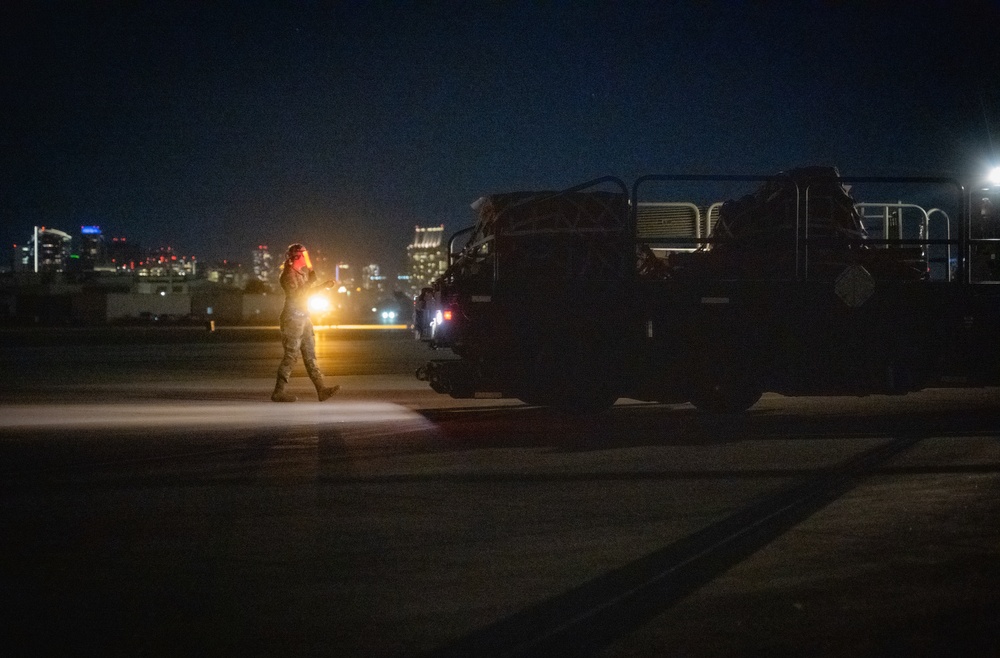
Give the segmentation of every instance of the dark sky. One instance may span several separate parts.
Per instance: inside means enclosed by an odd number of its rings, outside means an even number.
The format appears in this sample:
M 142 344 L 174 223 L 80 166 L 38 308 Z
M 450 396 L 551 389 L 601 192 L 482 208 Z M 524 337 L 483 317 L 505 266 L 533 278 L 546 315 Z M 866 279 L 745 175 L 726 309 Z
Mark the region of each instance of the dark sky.
M 990 131 L 1000 142 L 1000 9 L 996 2 L 659 2 L 655 3 L 521 2 L 51 2 L 13 1 L 0 8 L 3 99 L 0 129 L 0 209 L 6 243 L 23 242 L 36 222 L 75 233 L 81 224 L 99 224 L 108 233 L 210 259 L 248 260 L 249 250 L 260 242 L 281 248 L 295 240 L 354 263 L 374 259 L 395 270 L 417 223 L 457 229 L 472 221 L 468 203 L 486 193 L 519 189 L 553 189 L 611 173 L 630 180 L 644 173 L 770 173 L 805 164 L 832 164 L 848 175 L 945 174 L 966 177 L 985 168 L 991 157 Z

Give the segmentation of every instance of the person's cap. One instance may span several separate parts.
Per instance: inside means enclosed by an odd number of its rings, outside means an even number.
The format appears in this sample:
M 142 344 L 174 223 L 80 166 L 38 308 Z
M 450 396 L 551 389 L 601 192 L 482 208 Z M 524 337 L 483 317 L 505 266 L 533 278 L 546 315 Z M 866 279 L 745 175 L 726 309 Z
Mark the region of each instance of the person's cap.
M 287 252 L 287 257 L 293 260 L 297 259 L 300 254 L 306 251 L 306 249 L 303 244 L 297 243 L 293 243 L 288 247 Z

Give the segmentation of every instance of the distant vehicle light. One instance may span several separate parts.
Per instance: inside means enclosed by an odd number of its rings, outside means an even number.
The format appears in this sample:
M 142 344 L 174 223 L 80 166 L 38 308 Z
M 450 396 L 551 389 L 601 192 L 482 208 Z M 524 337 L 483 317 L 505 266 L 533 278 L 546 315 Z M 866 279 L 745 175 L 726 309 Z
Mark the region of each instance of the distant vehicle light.
M 309 311 L 313 313 L 324 313 L 330 310 L 330 301 L 324 294 L 315 294 L 309 298 L 308 303 Z

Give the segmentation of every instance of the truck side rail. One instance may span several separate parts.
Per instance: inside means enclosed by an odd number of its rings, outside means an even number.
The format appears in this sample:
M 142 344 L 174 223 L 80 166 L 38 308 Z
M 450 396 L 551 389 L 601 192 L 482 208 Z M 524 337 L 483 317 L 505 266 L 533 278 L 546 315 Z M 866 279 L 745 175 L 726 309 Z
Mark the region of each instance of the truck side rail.
M 998 241 L 993 238 L 972 238 L 969 211 L 971 200 L 958 180 L 947 177 L 885 177 L 817 176 L 797 182 L 789 174 L 769 175 L 653 174 L 638 177 L 630 188 L 618 176 L 599 177 L 557 192 L 526 193 L 525 198 L 513 201 L 496 214 L 491 231 L 477 235 L 478 225 L 465 228 L 452 235 L 448 244 L 449 269 L 461 259 L 487 261 L 494 282 L 503 275 L 500 258 L 491 258 L 498 235 L 513 238 L 565 234 L 580 235 L 616 232 L 616 227 L 575 225 L 571 222 L 532 226 L 530 222 L 508 227 L 507 218 L 531 204 L 543 204 L 606 184 L 620 191 L 627 201 L 625 229 L 639 249 L 654 244 L 658 251 L 709 251 L 717 244 L 732 241 L 725 237 L 726 222 L 719 224 L 724 204 L 720 196 L 697 203 L 688 199 L 648 200 L 640 198 L 645 186 L 655 183 L 779 183 L 790 197 L 785 223 L 788 232 L 789 267 L 783 276 L 801 279 L 810 277 L 810 247 L 819 255 L 830 238 L 809 234 L 809 225 L 812 220 L 813 189 L 833 183 L 847 187 L 855 184 L 920 185 L 945 186 L 949 200 L 945 204 L 958 219 L 957 234 L 948 211 L 938 207 L 927 209 L 919 204 L 900 201 L 885 203 L 858 202 L 854 209 L 863 228 L 867 210 L 880 209 L 883 223 L 881 240 L 863 234 L 839 236 L 841 242 L 862 244 L 868 247 L 920 247 L 925 270 L 929 272 L 932 263 L 945 263 L 945 280 L 970 281 L 969 263 L 974 245 Z M 912 238 L 903 237 L 902 227 L 896 224 L 894 236 L 888 233 L 890 212 L 901 214 L 904 209 L 916 210 L 920 216 L 919 235 Z M 944 238 L 931 238 L 931 226 L 943 227 Z M 931 247 L 940 247 L 944 257 L 931 259 Z M 459 240 L 469 235 L 466 245 L 458 249 Z
M 904 239 L 904 225 L 903 210 L 916 210 L 923 219 L 920 225 L 921 236 L 929 239 L 931 231 L 931 218 L 940 216 L 945 228 L 945 238 L 944 242 L 946 257 L 942 260 L 946 265 L 946 281 L 952 281 L 953 275 L 951 266 L 952 246 L 951 220 L 948 214 L 940 208 L 933 208 L 929 210 L 915 204 L 898 202 L 892 203 L 864 202 L 854 204 L 863 220 L 879 220 L 881 224 L 881 235 L 885 241 L 895 240 L 897 244 Z M 925 266 L 929 269 L 934 262 L 942 261 L 932 258 L 930 249 L 925 248 L 924 253 Z M 881 211 L 873 214 L 867 214 L 868 209 Z M 927 246 L 933 246 L 935 242 L 928 241 Z M 890 244 L 880 245 L 888 248 Z M 895 237 L 889 237 L 895 231 Z
M 866 236 L 862 239 L 848 240 L 852 244 L 887 248 L 911 246 L 922 248 L 925 268 L 929 271 L 932 262 L 929 248 L 933 246 L 944 246 L 946 253 L 945 281 L 951 282 L 956 279 L 966 282 L 968 274 L 966 260 L 968 247 L 965 243 L 969 227 L 965 189 L 956 179 L 949 177 L 899 177 L 841 176 L 826 182 L 834 181 L 849 186 L 862 184 L 920 186 L 936 186 L 951 190 L 958 217 L 963 221 L 962 239 L 956 240 L 952 234 L 951 219 L 947 212 L 939 208 L 926 209 L 918 204 L 900 201 L 893 203 L 879 203 L 859 202 L 854 205 L 864 219 L 864 208 L 883 207 L 882 239 L 874 239 Z M 901 216 L 894 236 L 890 238 L 890 213 L 894 210 L 900 215 L 904 209 L 918 210 L 922 219 L 919 238 L 903 238 L 903 226 Z M 808 235 L 808 221 L 801 234 L 803 245 L 803 275 L 809 277 L 809 247 L 818 242 Z M 939 214 L 944 218 L 945 236 L 942 240 L 930 238 L 931 216 Z M 813 183 L 804 189 L 805 212 L 808 217 Z M 955 246 L 964 256 L 959 258 L 956 264 L 957 272 L 952 269 L 951 254 Z
M 853 225 L 863 230 L 845 230 L 831 223 L 837 234 L 838 244 L 872 247 L 918 247 L 925 273 L 930 272 L 931 264 L 945 263 L 944 280 L 969 281 L 968 262 L 971 244 L 991 241 L 987 238 L 973 240 L 969 234 L 968 202 L 962 185 L 951 177 L 863 177 L 811 175 L 793 180 L 790 175 L 727 175 L 653 174 L 640 177 L 633 183 L 631 195 L 632 231 L 638 248 L 652 248 L 655 253 L 686 251 L 708 251 L 719 244 L 729 242 L 725 222 L 719 225 L 725 202 L 667 196 L 665 200 L 644 198 L 645 186 L 656 183 L 778 183 L 786 188 L 789 198 L 794 197 L 794 213 L 789 207 L 783 224 L 788 232 L 788 268 L 777 278 L 790 277 L 799 280 L 811 277 L 810 251 L 814 259 L 830 253 L 831 235 L 810 235 L 810 224 L 822 227 L 823 209 L 817 199 L 829 199 L 829 189 L 819 192 L 834 183 L 848 190 L 855 184 L 873 184 L 918 189 L 936 188 L 934 192 L 947 198 L 945 204 L 960 221 L 962 229 L 955 235 L 950 212 L 938 207 L 925 208 L 915 203 L 855 203 Z M 666 231 L 661 235 L 652 235 L 649 222 L 640 215 L 644 209 L 657 206 L 681 208 L 690 206 L 697 209 L 704 224 L 691 229 L 686 237 Z M 890 212 L 901 214 L 904 208 L 919 211 L 920 225 L 914 238 L 904 238 L 901 226 L 896 226 L 895 236 L 885 230 Z M 865 209 L 881 208 L 884 219 L 881 239 L 869 238 L 864 230 Z M 931 238 L 932 226 L 937 226 L 944 237 Z M 931 247 L 941 248 L 935 252 L 944 258 L 931 258 Z M 847 216 L 849 205 L 840 211 Z M 953 260 L 956 250 L 961 256 Z
M 738 183 L 763 183 L 774 182 L 791 186 L 795 193 L 795 215 L 794 220 L 796 277 L 800 276 L 798 270 L 800 241 L 798 233 L 800 229 L 799 212 L 801 194 L 798 186 L 792 178 L 784 174 L 772 175 L 725 175 L 703 174 L 649 174 L 637 178 L 633 184 L 631 192 L 631 210 L 630 227 L 637 246 L 642 246 L 644 242 L 639 233 L 637 208 L 644 202 L 640 201 L 640 190 L 647 184 L 657 182 L 663 183 L 684 182 L 713 183 L 733 182 Z M 694 237 L 671 237 L 665 241 L 676 247 L 690 251 L 710 249 L 715 244 L 728 241 L 727 239 L 716 237 L 715 233 L 720 217 L 720 212 L 723 202 L 717 201 L 707 205 L 705 213 L 705 226 L 704 233 L 698 232 Z
M 448 240 L 448 268 L 441 278 L 447 279 L 453 276 L 457 270 L 472 265 L 481 274 L 485 274 L 484 268 L 490 270 L 491 285 L 495 287 L 496 281 L 503 275 L 501 259 L 495 254 L 497 238 L 528 239 L 527 243 L 534 237 L 576 236 L 626 233 L 628 229 L 628 186 L 619 178 L 612 176 L 604 176 L 555 192 L 524 193 L 524 197 L 502 207 L 492 220 L 484 224 L 482 214 L 478 222 L 453 234 Z M 579 225 L 570 218 L 557 215 L 546 216 L 545 226 L 532 226 L 530 220 L 521 222 L 519 226 L 508 226 L 517 215 L 526 211 L 532 206 L 539 206 L 605 185 L 616 189 L 625 209 L 619 221 L 607 227 Z M 493 197 L 487 196 L 480 199 L 472 205 L 473 209 L 482 213 L 484 204 L 490 203 Z M 463 238 L 467 238 L 463 247 L 457 247 Z
M 649 239 L 669 242 L 671 238 L 702 238 L 703 232 L 701 210 L 696 204 L 689 202 L 647 202 L 635 204 L 636 226 L 636 236 L 638 240 Z M 696 246 L 684 245 L 677 248 L 684 250 L 695 250 Z
M 506 211 L 511 211 L 516 208 L 535 203 L 543 202 L 549 200 L 574 193 L 584 191 L 605 184 L 613 184 L 619 188 L 624 196 L 628 197 L 629 189 L 625 182 L 619 178 L 614 176 L 605 176 L 594 179 L 585 182 L 571 187 L 547 194 L 542 194 L 536 197 L 527 198 L 510 206 Z
M 963 231 L 966 245 L 963 250 L 967 266 L 967 277 L 970 283 L 1000 284 L 1000 216 L 998 198 L 1000 194 L 1000 187 L 985 187 L 975 186 L 969 188 L 968 201 L 968 214 L 969 220 Z M 989 272 L 984 272 L 982 268 L 986 262 L 990 262 Z
M 475 225 L 472 225 L 458 231 L 451 236 L 448 243 L 448 266 L 452 265 L 458 257 L 462 255 L 465 252 L 466 246 L 463 246 L 459 251 L 455 252 L 455 243 L 463 235 L 471 234 L 476 229 Z

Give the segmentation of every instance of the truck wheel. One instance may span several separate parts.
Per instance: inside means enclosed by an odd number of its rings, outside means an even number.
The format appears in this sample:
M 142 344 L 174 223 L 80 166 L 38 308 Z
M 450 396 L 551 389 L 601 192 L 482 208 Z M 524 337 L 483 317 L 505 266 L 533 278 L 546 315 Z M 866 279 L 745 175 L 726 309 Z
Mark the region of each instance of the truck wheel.
M 727 363 L 717 362 L 705 365 L 696 376 L 690 402 L 701 411 L 712 413 L 741 413 L 753 406 L 762 396 L 762 390 L 743 364 L 733 361 Z
M 528 374 L 526 387 L 517 397 L 528 404 L 551 407 L 577 413 L 599 412 L 612 406 L 618 397 L 612 384 L 611 367 L 584 359 L 581 355 L 589 353 L 583 346 L 567 341 L 563 344 L 550 343 L 538 352 L 527 370 Z
M 548 406 L 573 413 L 595 413 L 603 411 L 613 406 L 618 397 L 606 387 L 594 382 L 588 382 L 584 384 L 577 384 L 559 391 L 551 398 Z
M 567 399 L 562 401 L 560 408 L 573 412 L 582 413 L 597 413 L 611 408 L 617 400 L 619 398 L 612 393 L 605 391 L 598 390 L 596 391 L 577 391 Z
M 573 391 L 523 393 L 518 398 L 527 404 L 535 406 L 545 406 L 575 413 L 596 413 L 612 407 L 617 400 L 617 396 L 609 392 L 572 390 Z

